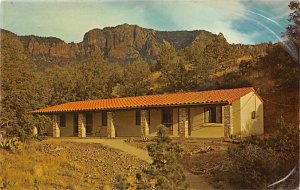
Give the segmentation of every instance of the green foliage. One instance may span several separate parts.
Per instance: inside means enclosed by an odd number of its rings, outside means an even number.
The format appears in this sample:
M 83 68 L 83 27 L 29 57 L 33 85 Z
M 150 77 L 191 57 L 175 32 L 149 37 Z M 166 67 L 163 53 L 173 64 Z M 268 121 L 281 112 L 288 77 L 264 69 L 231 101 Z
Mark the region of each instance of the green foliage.
M 1 127 L 6 128 L 6 131 L 10 134 L 19 136 L 23 140 L 31 137 L 32 126 L 34 126 L 36 122 L 33 117 L 29 112 L 39 107 L 43 107 L 43 95 L 40 91 L 39 86 L 39 81 L 41 76 L 37 74 L 37 70 L 33 64 L 30 61 L 25 53 L 22 45 L 18 38 L 8 33 L 3 33 L 1 36 L 1 44 L 3 45 L 1 48 L 1 114 Z
M 131 176 L 117 175 L 114 180 L 113 188 L 119 190 L 125 190 L 129 189 L 136 190 L 149 190 L 153 189 L 150 181 L 147 181 L 144 175 L 138 173 L 134 176 Z
M 298 84 L 299 76 L 299 65 L 295 62 L 293 60 L 289 53 L 284 50 L 281 46 L 277 45 L 267 50 L 267 55 L 261 58 L 260 60 L 262 64 L 258 66 L 259 69 L 266 68 L 268 68 L 266 70 L 271 73 L 271 77 L 276 81 L 278 88 L 282 87 L 286 88 L 287 86 L 291 86 L 295 84 L 296 81 Z
M 155 179 L 155 188 L 160 189 L 186 189 L 188 186 L 185 180 L 185 175 L 182 168 L 179 165 L 177 161 L 181 156 L 182 149 L 180 147 L 177 143 L 172 143 L 170 138 L 168 135 L 168 129 L 162 125 L 157 132 L 157 139 L 156 144 L 150 144 L 147 146 L 148 152 L 153 161 L 152 165 L 147 170 L 146 168 L 145 172 L 150 179 Z
M 143 170 L 144 174 L 138 174 L 134 177 L 130 176 L 118 175 L 115 179 L 114 188 L 119 189 L 150 189 L 183 190 L 188 188 L 188 185 L 185 181 L 186 177 L 182 169 L 177 160 L 180 159 L 182 150 L 178 143 L 172 143 L 172 141 L 168 134 L 168 128 L 162 125 L 159 129 L 157 133 L 156 143 L 147 145 L 148 153 L 153 161 L 150 167 Z
M 114 181 L 113 187 L 118 190 L 127 190 L 130 186 L 130 182 L 128 182 L 126 178 L 122 175 L 117 175 L 115 178 L 115 183 Z
M 149 91 L 150 84 L 149 79 L 151 73 L 149 67 L 148 63 L 142 60 L 137 60 L 125 67 L 122 76 L 121 84 L 119 88 L 119 95 L 124 96 L 135 96 L 147 94 Z
M 296 0 L 291 0 L 293 1 L 290 1 L 289 7 L 292 12 L 289 16 L 289 22 L 290 22 L 286 29 L 286 32 L 283 34 L 285 35 L 296 44 L 299 51 L 300 39 L 300 32 L 299 28 L 300 22 L 300 2 Z M 298 56 L 299 58 L 299 55 Z
M 18 139 L 20 138 L 14 137 L 10 139 L 5 139 L 0 142 L 0 147 L 7 150 L 14 152 L 23 148 L 23 143 Z
M 285 155 L 284 159 L 286 162 L 297 163 L 299 159 L 299 129 L 293 125 L 284 121 L 283 117 L 282 116 L 278 122 L 278 128 L 275 132 L 275 133 L 270 136 L 266 142 L 265 146 L 270 148 Z
M 250 82 L 245 79 L 240 72 L 232 72 L 228 73 L 223 76 L 223 80 L 222 81 L 220 85 L 219 83 L 220 89 L 227 88 L 234 88 L 247 87 L 251 86 Z
M 286 123 L 282 119 L 278 126 L 278 131 L 272 135 L 267 139 L 262 140 L 255 137 L 242 141 L 239 145 L 232 145 L 227 154 L 228 160 L 226 161 L 216 170 L 215 175 L 216 180 L 222 180 L 226 183 L 229 183 L 231 187 L 239 189 L 264 189 L 268 185 L 286 176 L 293 167 L 298 164 L 299 156 L 299 149 L 298 145 L 299 139 L 299 132 L 296 127 Z

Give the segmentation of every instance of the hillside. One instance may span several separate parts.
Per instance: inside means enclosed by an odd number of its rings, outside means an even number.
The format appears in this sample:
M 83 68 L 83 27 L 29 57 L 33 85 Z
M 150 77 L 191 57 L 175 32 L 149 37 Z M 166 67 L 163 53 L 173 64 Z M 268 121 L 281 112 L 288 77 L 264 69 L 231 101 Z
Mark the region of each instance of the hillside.
M 216 35 L 203 30 L 189 31 L 158 31 L 147 29 L 134 25 L 123 24 L 115 27 L 108 27 L 101 29 L 94 29 L 87 32 L 80 43 L 66 43 L 62 40 L 54 37 L 19 36 L 9 31 L 1 30 L 1 82 L 2 97 L 3 118 L 2 125 L 18 128 L 26 127 L 16 133 L 23 133 L 31 128 L 34 122 L 45 122 L 46 118 L 33 118 L 28 112 L 39 108 L 71 101 L 142 95 L 183 91 L 197 91 L 211 89 L 233 88 L 251 86 L 255 88 L 265 101 L 265 126 L 267 134 L 276 128 L 276 121 L 282 116 L 295 125 L 299 125 L 298 114 L 299 68 L 290 55 L 278 44 L 266 43 L 254 45 L 229 44 L 222 33 Z
M 149 165 L 136 157 L 114 149 L 98 144 L 94 143 L 58 142 L 54 140 L 49 140 L 40 142 L 34 141 L 26 144 L 24 148 L 15 155 L 0 148 L 0 167 L 1 165 L 0 186 L 1 189 L 84 189 L 110 189 L 114 181 L 116 176 L 120 174 L 133 175 Z

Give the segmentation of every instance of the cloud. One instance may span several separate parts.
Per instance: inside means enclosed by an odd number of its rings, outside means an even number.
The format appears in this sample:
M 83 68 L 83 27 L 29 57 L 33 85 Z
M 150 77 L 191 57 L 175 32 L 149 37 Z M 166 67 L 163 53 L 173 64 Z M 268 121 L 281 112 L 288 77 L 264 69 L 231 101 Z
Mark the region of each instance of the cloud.
M 120 1 L 102 0 L 98 1 L 94 0 L 86 1 L 79 0 L 75 2 L 65 1 L 45 1 L 42 3 L 29 0 L 27 2 L 13 1 L 4 2 L 3 10 L 3 27 L 19 34 L 33 34 L 43 36 L 56 36 L 68 42 L 74 41 L 78 42 L 82 40 L 84 33 L 93 28 L 102 28 L 108 26 L 114 26 L 125 23 L 132 24 L 137 24 L 143 27 L 152 28 L 158 30 L 206 30 L 216 34 L 222 32 L 226 38 L 231 43 L 242 43 L 251 44 L 264 41 L 277 41 L 275 34 L 278 36 L 285 27 L 282 23 L 286 19 L 284 15 L 287 13 L 287 3 L 282 0 L 276 1 L 261 1 L 256 0 L 252 1 L 236 0 L 193 0 L 189 1 L 169 0 L 152 0 L 146 1 L 132 0 Z M 273 19 L 268 21 L 268 18 Z
M 202 1 L 194 1 L 186 2 L 178 1 L 172 2 L 168 1 L 158 2 L 154 2 L 155 12 L 164 12 L 168 16 L 167 19 L 170 20 L 174 27 L 178 30 L 206 30 L 217 34 L 222 32 L 227 39 L 231 43 L 256 43 L 253 39 L 256 34 L 255 32 L 251 33 L 243 33 L 235 29 L 232 24 L 236 21 L 241 19 L 245 19 L 246 15 L 246 8 L 243 4 L 238 1 L 214 1 L 214 4 L 210 1 Z M 165 29 L 161 25 L 159 29 Z

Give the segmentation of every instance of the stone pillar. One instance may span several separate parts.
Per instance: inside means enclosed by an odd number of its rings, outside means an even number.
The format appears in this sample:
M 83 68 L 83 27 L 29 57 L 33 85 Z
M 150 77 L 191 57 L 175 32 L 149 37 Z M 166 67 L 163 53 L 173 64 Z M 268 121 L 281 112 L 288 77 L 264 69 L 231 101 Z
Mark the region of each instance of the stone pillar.
M 78 113 L 78 137 L 86 137 L 86 119 L 85 114 L 81 113 Z
M 52 119 L 52 123 L 53 137 L 60 137 L 60 127 L 59 129 L 60 123 L 60 119 L 59 115 L 53 115 Z
M 224 126 L 224 137 L 226 138 L 230 138 L 230 137 L 233 132 L 233 118 L 232 105 L 228 105 L 224 106 L 224 122 L 223 120 Z
M 113 118 L 113 112 L 107 112 L 107 134 L 109 138 L 115 138 L 115 130 Z
M 149 111 L 147 110 L 141 110 L 141 134 L 144 138 L 145 137 L 149 136 Z
M 188 112 L 187 108 L 179 108 L 179 114 L 178 112 L 179 116 L 179 137 L 183 137 L 188 138 L 188 127 L 189 123 L 188 122 Z

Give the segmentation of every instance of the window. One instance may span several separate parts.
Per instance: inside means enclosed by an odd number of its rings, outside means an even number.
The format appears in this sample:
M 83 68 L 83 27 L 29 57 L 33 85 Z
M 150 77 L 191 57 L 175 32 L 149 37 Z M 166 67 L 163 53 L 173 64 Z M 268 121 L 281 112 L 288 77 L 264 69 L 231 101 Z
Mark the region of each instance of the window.
M 61 114 L 59 120 L 60 118 L 60 127 L 66 127 L 66 115 L 65 114 Z
M 136 120 L 136 125 L 141 125 L 141 111 L 140 110 L 136 110 L 136 118 L 135 116 Z
M 207 107 L 204 109 L 205 115 L 205 123 L 222 123 L 222 107 L 220 106 L 217 106 L 213 107 Z
M 106 111 L 102 111 L 102 126 L 107 126 L 107 112 Z
M 162 114 L 162 124 L 166 126 L 166 127 L 170 127 L 172 124 L 172 109 L 163 109 Z

